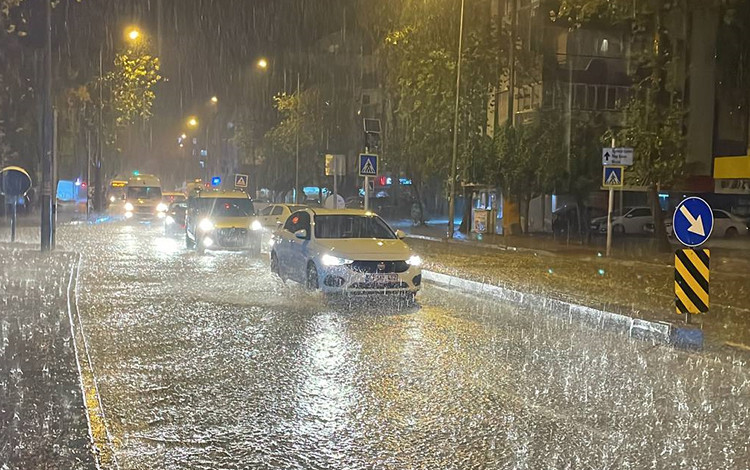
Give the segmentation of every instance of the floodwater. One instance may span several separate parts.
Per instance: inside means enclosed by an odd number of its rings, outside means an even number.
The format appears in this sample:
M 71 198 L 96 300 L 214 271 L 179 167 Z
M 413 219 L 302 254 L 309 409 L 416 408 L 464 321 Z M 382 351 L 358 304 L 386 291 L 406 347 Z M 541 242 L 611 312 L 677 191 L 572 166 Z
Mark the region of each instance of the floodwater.
M 269 272 L 267 260 L 233 253 L 212 253 L 202 256 L 186 249 L 182 237 L 165 237 L 158 226 L 115 224 L 61 227 L 59 245 L 82 252 L 79 305 L 118 465 L 122 469 L 185 468 L 382 469 L 744 468 L 750 460 L 750 373 L 746 358 L 721 352 L 688 353 L 562 322 L 556 318 L 428 285 L 418 298 L 419 306 L 407 308 L 397 302 L 372 299 L 332 304 L 292 283 L 284 284 Z

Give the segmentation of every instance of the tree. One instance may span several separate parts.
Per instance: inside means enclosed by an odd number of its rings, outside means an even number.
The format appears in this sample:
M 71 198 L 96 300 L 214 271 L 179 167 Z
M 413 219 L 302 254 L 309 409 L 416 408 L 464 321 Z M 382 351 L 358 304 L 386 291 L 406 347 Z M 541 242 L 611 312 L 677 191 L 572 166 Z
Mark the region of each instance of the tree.
M 413 180 L 417 189 L 426 181 L 435 178 L 443 181 L 450 173 L 456 74 L 456 49 L 458 34 L 458 2 L 409 2 L 401 5 L 396 17 L 389 17 L 388 32 L 378 53 L 387 72 L 384 80 L 389 111 L 386 118 L 387 158 L 391 166 L 404 170 Z M 462 69 L 462 84 L 459 114 L 459 176 L 465 181 L 477 173 L 474 158 L 482 158 L 477 153 L 488 147 L 486 134 L 486 108 L 491 87 L 500 77 L 501 45 L 507 42 L 499 40 L 499 31 L 489 20 L 489 4 L 467 2 Z
M 590 22 L 597 21 L 630 26 L 631 58 L 635 66 L 632 78 L 634 83 L 632 97 L 625 110 L 625 120 L 621 129 L 609 129 L 602 138 L 606 142 L 614 136 L 618 145 L 632 145 L 636 152 L 636 160 L 631 172 L 637 184 L 648 186 L 650 204 L 654 215 L 655 235 L 659 248 L 665 250 L 669 249 L 657 189 L 660 185 L 671 185 L 683 178 L 685 167 L 685 137 L 683 129 L 685 114 L 681 98 L 684 85 L 671 65 L 679 54 L 666 26 L 668 16 L 678 11 L 686 17 L 691 5 L 687 0 L 647 0 L 639 2 L 632 2 L 625 0 L 562 0 L 556 15 L 557 19 L 566 19 L 573 29 Z
M 320 88 L 313 87 L 301 91 L 300 95 L 281 93 L 274 97 L 274 105 L 281 118 L 280 122 L 264 135 L 264 152 L 266 156 L 263 161 L 261 170 L 267 181 L 276 181 L 276 189 L 281 190 L 294 186 L 297 144 L 299 144 L 299 166 L 300 184 L 316 183 L 323 162 L 317 156 L 324 147 L 324 139 L 329 126 L 328 107 L 321 98 Z

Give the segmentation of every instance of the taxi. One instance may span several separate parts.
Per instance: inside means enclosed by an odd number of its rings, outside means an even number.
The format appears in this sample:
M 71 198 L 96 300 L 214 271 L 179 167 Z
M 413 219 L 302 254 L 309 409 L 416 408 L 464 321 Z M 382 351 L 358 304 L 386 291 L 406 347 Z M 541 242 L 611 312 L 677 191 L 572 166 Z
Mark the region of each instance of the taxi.
M 208 250 L 221 250 L 244 251 L 256 254 L 260 253 L 262 228 L 261 224 L 255 217 L 253 202 L 246 193 L 239 191 L 218 191 L 201 191 L 195 192 L 188 198 L 185 235 L 186 247 L 190 249 L 195 249 L 201 254 Z

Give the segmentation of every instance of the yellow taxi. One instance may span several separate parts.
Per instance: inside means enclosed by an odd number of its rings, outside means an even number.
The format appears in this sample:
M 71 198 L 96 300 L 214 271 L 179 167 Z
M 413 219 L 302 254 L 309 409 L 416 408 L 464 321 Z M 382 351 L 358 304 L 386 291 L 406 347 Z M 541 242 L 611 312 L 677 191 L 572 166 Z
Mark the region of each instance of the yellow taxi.
M 253 202 L 246 193 L 239 191 L 206 190 L 193 192 L 188 200 L 185 235 L 187 248 L 195 249 L 200 253 L 210 250 L 221 250 L 244 251 L 252 253 L 260 253 L 262 228 L 261 224 L 255 217 Z

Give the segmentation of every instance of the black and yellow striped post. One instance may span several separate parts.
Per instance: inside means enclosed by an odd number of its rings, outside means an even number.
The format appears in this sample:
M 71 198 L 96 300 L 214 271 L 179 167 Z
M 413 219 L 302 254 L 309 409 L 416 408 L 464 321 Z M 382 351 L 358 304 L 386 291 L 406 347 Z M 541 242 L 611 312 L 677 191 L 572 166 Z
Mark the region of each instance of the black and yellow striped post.
M 686 314 L 686 321 L 690 314 L 706 313 L 709 309 L 709 283 L 710 249 L 695 249 L 689 248 L 677 250 L 675 254 L 675 301 L 677 314 Z

